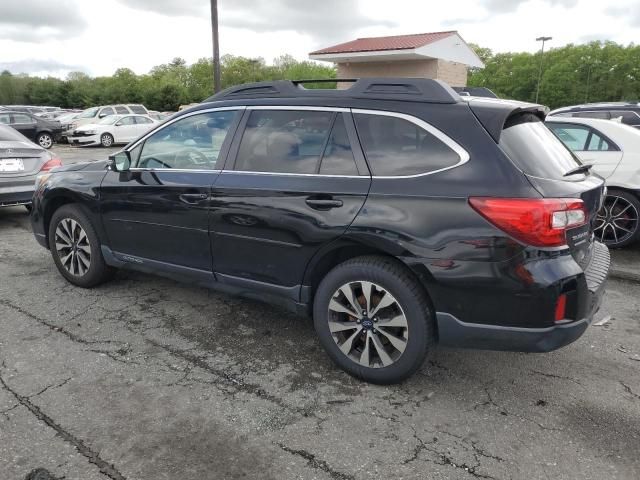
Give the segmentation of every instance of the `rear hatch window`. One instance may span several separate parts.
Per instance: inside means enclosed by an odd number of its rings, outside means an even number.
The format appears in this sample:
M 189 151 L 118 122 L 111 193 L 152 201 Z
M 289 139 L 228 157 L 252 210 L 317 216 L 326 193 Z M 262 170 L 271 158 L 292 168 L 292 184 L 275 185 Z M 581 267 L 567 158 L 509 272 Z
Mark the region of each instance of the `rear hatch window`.
M 499 146 L 523 173 L 536 177 L 557 180 L 569 180 L 564 175 L 582 164 L 579 160 L 545 125 L 538 116 L 530 113 L 521 113 L 512 116 L 507 120 L 500 137 Z M 571 181 L 580 177 L 572 176 Z

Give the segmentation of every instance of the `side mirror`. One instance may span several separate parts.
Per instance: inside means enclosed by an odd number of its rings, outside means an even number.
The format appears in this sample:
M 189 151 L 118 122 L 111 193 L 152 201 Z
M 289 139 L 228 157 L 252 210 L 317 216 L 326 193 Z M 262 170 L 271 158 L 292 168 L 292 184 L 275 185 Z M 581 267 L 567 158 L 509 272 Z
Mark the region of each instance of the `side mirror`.
M 117 127 L 124 125 L 120 122 L 118 122 L 114 125 Z
M 124 150 L 109 156 L 108 164 L 108 168 L 116 172 L 128 171 L 131 165 L 131 160 L 130 153 Z

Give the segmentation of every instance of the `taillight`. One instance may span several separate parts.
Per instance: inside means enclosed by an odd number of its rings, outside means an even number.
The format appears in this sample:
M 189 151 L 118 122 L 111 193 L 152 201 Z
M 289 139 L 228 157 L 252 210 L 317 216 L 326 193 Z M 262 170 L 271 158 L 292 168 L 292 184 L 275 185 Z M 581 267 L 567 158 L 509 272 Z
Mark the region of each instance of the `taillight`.
M 519 241 L 532 246 L 543 247 L 554 247 L 566 245 L 566 230 L 583 225 L 587 223 L 587 213 L 583 201 L 579 199 L 564 199 L 560 198 L 550 199 L 504 198 L 480 197 L 473 197 L 469 199 L 470 205 L 491 223 Z
M 46 172 L 52 169 L 52 168 L 62 166 L 62 162 L 59 158 L 55 157 L 53 157 L 48 161 L 41 167 L 40 172 Z

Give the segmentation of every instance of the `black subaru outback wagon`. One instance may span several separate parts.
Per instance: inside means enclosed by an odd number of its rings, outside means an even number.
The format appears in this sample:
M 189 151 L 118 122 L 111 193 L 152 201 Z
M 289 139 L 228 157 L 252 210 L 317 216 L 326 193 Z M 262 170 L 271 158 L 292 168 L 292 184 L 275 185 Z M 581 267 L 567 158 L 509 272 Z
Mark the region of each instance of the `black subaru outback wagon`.
M 115 267 L 152 272 L 283 305 L 312 315 L 319 339 L 331 358 L 350 374 L 374 383 L 392 383 L 406 378 L 420 366 L 432 344 L 545 353 L 574 341 L 585 331 L 600 303 L 609 266 L 608 248 L 593 239 L 594 220 L 603 200 L 604 182 L 573 156 L 542 123 L 546 110 L 539 105 L 460 96 L 444 83 L 423 79 L 361 79 L 345 90 L 305 89 L 299 82 L 281 81 L 244 85 L 228 89 L 170 119 L 104 162 L 68 165 L 39 178 L 31 220 L 37 240 L 50 251 L 61 274 L 74 285 L 90 288 L 108 279 Z

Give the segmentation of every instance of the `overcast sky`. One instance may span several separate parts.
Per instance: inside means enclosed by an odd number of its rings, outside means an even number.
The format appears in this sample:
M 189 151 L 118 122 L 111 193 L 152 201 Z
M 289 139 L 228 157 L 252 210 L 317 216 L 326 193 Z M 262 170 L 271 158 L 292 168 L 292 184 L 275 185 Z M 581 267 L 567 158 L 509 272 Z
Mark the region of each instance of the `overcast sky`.
M 553 36 L 552 46 L 608 39 L 624 44 L 640 40 L 640 0 L 392 0 L 219 0 L 221 53 L 265 58 L 268 63 L 278 55 L 288 53 L 299 59 L 306 59 L 310 51 L 359 37 L 450 30 L 458 30 L 465 40 L 499 51 L 533 51 L 540 47 L 534 40 L 539 35 Z M 129 67 L 137 73 L 146 73 L 155 65 L 166 63 L 176 56 L 184 57 L 189 63 L 201 57 L 211 55 L 211 45 L 209 0 L 0 0 L 0 70 L 63 77 L 70 71 L 83 71 L 93 76 L 112 74 L 117 67 Z

